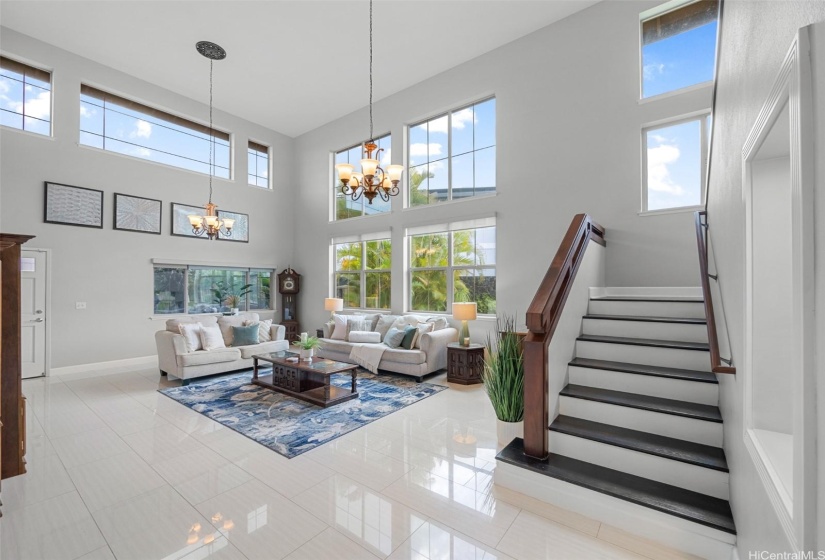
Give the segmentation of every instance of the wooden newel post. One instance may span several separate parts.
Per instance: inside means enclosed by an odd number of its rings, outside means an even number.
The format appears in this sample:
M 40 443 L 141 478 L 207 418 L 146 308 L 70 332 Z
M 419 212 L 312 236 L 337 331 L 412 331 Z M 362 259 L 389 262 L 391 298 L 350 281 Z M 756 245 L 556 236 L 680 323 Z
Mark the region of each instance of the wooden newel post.
M 527 455 L 535 458 L 544 459 L 548 453 L 548 386 L 547 357 L 547 345 L 543 336 L 530 332 L 523 342 L 525 370 L 524 389 L 525 412 L 524 417 L 524 448 Z

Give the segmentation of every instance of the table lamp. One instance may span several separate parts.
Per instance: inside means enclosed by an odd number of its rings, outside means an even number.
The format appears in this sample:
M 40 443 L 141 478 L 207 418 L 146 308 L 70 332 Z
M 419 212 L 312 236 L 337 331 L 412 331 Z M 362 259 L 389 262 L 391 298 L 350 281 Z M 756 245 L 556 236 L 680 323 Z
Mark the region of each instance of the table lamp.
M 474 302 L 469 302 L 465 303 L 452 303 L 452 314 L 454 319 L 463 321 L 459 337 L 459 343 L 463 346 L 469 346 L 470 340 L 468 321 L 477 319 L 477 304 Z
M 343 299 L 339 298 L 325 298 L 325 302 L 324 306 L 325 310 L 330 311 L 332 319 L 336 311 L 341 311 L 343 308 Z

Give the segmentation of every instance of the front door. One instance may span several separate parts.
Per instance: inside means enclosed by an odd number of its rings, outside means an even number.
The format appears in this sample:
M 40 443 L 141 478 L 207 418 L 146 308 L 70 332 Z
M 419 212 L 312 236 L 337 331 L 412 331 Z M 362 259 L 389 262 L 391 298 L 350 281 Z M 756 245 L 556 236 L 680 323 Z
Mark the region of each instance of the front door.
M 46 367 L 46 326 L 48 319 L 46 312 L 46 278 L 47 256 L 46 252 L 35 250 L 23 250 L 21 254 L 21 315 L 22 378 L 45 376 Z

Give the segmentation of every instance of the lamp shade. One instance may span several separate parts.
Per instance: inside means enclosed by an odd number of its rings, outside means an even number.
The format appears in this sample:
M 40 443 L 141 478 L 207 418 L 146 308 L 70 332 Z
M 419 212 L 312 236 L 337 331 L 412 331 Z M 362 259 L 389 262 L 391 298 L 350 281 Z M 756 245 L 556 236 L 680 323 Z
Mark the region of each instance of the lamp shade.
M 325 302 L 324 307 L 326 311 L 340 311 L 343 309 L 343 305 L 344 301 L 340 298 L 325 298 Z
M 454 319 L 459 320 L 475 320 L 477 317 L 477 304 L 474 302 L 470 302 L 466 303 L 452 303 L 452 314 Z

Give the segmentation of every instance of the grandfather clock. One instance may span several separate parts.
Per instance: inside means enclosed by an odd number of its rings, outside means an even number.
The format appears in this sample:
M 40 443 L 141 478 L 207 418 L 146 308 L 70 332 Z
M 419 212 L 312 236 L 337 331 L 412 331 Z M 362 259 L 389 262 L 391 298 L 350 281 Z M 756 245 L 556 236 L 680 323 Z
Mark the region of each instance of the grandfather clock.
M 297 317 L 297 310 L 298 302 L 297 297 L 300 287 L 300 275 L 289 267 L 278 274 L 278 288 L 281 296 L 282 319 L 281 323 L 285 328 L 285 338 L 291 343 L 299 338 L 299 323 Z

